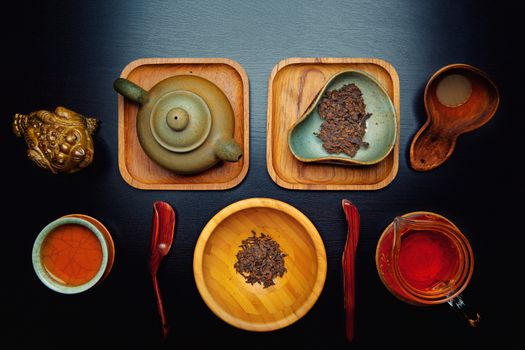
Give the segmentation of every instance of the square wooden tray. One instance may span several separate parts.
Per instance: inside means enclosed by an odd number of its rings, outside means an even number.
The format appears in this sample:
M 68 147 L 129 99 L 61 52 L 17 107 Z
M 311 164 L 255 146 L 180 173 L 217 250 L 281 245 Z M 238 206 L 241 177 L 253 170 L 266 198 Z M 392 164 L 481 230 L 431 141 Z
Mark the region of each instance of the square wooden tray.
M 235 115 L 235 122 L 234 139 L 243 147 L 243 158 L 237 163 L 220 162 L 213 167 L 201 173 L 194 175 L 178 175 L 159 166 L 146 155 L 139 142 L 136 130 L 136 121 L 138 106 L 119 95 L 118 100 L 118 153 L 120 173 L 126 182 L 135 188 L 153 190 L 220 190 L 232 188 L 240 183 L 246 175 L 249 167 L 249 81 L 246 73 L 240 64 L 232 60 L 223 58 L 146 58 L 134 61 L 127 65 L 122 72 L 121 76 L 132 81 L 147 90 L 160 81 L 171 76 L 183 74 L 195 75 L 208 79 L 219 87 L 229 99 Z
M 305 163 L 299 161 L 291 153 L 288 146 L 288 131 L 309 106 L 320 90 L 332 75 L 343 70 L 354 69 L 364 71 L 375 77 L 387 91 L 396 109 L 396 116 L 399 124 L 400 114 L 399 79 L 394 67 L 384 60 L 372 58 L 290 58 L 281 61 L 274 68 L 270 76 L 268 86 L 267 134 L 267 151 L 266 155 L 268 172 L 275 183 L 284 188 L 300 190 L 376 190 L 387 186 L 397 176 L 399 160 L 399 127 L 395 146 L 391 153 L 382 161 L 375 165 L 359 167 L 327 164 Z

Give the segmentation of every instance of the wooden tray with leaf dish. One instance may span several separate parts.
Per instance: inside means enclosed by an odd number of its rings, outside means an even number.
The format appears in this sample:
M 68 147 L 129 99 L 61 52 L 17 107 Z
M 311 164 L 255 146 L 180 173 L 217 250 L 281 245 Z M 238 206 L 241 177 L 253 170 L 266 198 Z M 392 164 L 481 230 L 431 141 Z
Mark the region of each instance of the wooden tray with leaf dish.
M 163 168 L 150 159 L 143 150 L 137 137 L 136 120 L 139 105 L 118 95 L 118 149 L 119 169 L 122 176 L 127 183 L 135 188 L 151 190 L 222 190 L 231 188 L 239 184 L 243 180 L 247 173 L 249 165 L 249 81 L 246 73 L 240 64 L 232 60 L 223 58 L 147 58 L 134 61 L 127 65 L 121 73 L 121 77 L 129 80 L 147 90 L 163 79 L 176 75 L 186 74 L 199 76 L 209 80 L 220 88 L 228 98 L 233 109 L 235 120 L 234 138 L 243 150 L 243 158 L 238 162 L 233 163 L 225 162 L 220 162 L 208 170 L 195 175 L 179 175 Z
M 393 181 L 397 174 L 399 162 L 399 127 L 394 147 L 387 157 L 377 164 L 364 166 L 351 166 L 321 163 L 304 163 L 295 158 L 288 147 L 288 132 L 301 115 L 305 112 L 329 78 L 335 74 L 347 70 L 360 70 L 372 75 L 385 89 L 395 108 L 398 126 L 400 115 L 399 77 L 394 67 L 384 60 L 373 58 L 291 58 L 280 61 L 274 68 L 270 76 L 268 86 L 267 137 L 267 151 L 266 155 L 268 172 L 275 183 L 284 188 L 300 190 L 375 190 L 383 188 Z

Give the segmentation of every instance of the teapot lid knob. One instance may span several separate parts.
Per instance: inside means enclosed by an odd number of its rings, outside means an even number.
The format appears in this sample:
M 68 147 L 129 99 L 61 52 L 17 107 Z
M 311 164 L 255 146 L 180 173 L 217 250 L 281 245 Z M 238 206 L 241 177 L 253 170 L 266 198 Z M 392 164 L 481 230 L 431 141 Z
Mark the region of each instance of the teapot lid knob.
M 172 109 L 167 113 L 166 118 L 167 123 L 169 127 L 175 131 L 181 131 L 185 129 L 188 125 L 190 118 L 188 113 L 185 109 L 178 107 Z

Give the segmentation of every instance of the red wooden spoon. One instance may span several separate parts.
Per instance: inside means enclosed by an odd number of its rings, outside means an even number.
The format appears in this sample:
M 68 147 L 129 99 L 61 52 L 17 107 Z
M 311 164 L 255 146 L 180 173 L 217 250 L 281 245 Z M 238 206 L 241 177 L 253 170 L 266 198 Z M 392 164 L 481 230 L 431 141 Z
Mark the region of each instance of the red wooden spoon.
M 162 260 L 168 253 L 172 244 L 174 236 L 175 220 L 175 213 L 173 209 L 168 203 L 158 201 L 154 203 L 154 208 L 152 228 L 151 245 L 149 264 L 151 275 L 152 275 L 153 285 L 155 291 L 158 311 L 162 322 L 162 331 L 163 339 L 167 338 L 169 331 L 169 327 L 161 296 L 160 290 L 158 285 L 157 274 L 158 269 Z
M 355 255 L 358 241 L 360 225 L 360 219 L 358 209 L 348 200 L 343 198 L 342 205 L 348 226 L 347 238 L 342 259 L 344 293 L 344 302 L 346 317 L 346 338 L 350 343 L 354 337 L 355 303 Z

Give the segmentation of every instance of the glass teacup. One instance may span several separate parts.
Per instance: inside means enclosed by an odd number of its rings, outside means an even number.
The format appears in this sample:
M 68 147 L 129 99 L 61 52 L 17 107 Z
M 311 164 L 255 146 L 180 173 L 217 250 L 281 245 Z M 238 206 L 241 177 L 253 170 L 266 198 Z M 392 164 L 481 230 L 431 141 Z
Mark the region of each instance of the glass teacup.
M 466 288 L 472 276 L 474 265 L 474 259 L 471 247 L 467 239 L 452 222 L 440 215 L 429 212 L 412 212 L 396 218 L 384 231 L 377 245 L 376 258 L 376 266 L 380 277 L 387 289 L 399 299 L 411 304 L 420 306 L 447 303 L 465 316 L 471 326 L 477 326 L 480 318 L 479 314 L 468 310 L 460 293 Z

